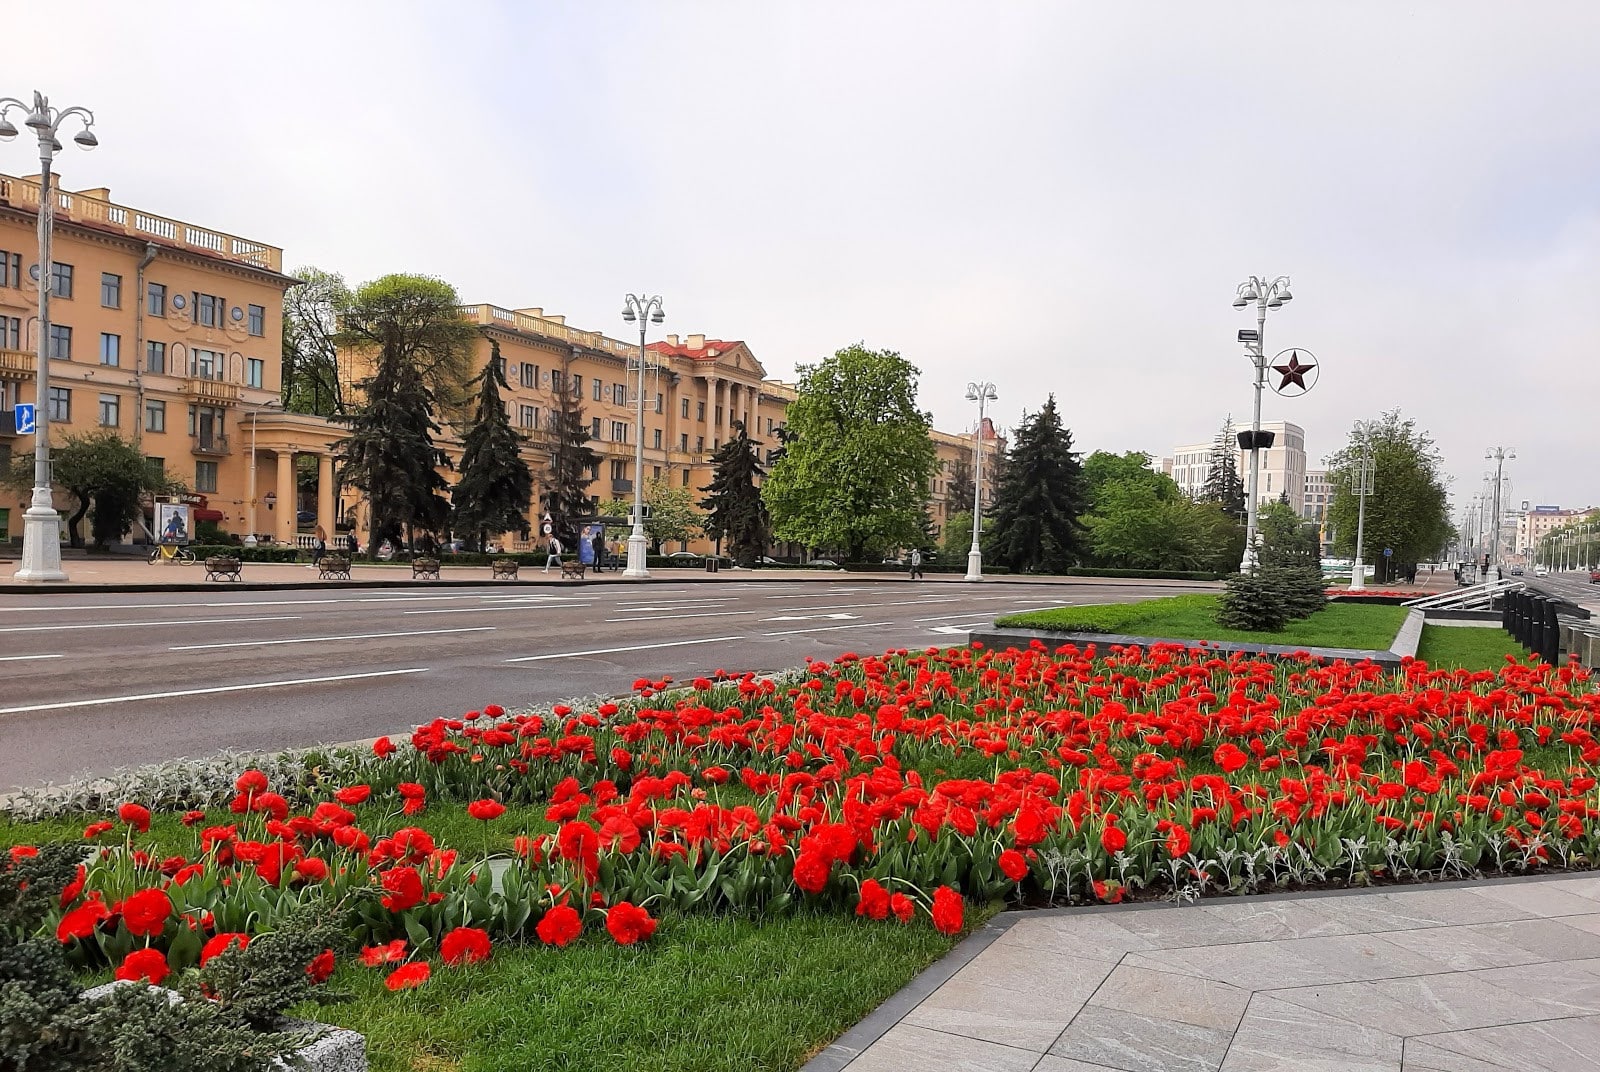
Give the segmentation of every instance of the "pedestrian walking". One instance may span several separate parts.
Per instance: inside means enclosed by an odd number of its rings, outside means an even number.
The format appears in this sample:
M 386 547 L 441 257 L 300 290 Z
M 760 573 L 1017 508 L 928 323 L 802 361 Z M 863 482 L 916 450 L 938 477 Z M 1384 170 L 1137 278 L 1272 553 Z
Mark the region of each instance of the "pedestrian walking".
M 543 572 L 548 573 L 551 566 L 561 567 L 561 556 L 563 552 L 562 544 L 556 536 L 552 534 L 549 538 L 547 546 L 548 557 Z
M 593 552 L 595 573 L 602 572 L 606 552 L 603 534 L 603 529 L 597 528 L 592 538 L 591 545 Z
M 311 568 L 315 569 L 319 567 L 321 559 L 326 556 L 328 549 L 326 531 L 320 525 L 315 528 L 315 542 L 312 549 Z
M 347 535 L 347 549 L 349 554 L 352 559 L 359 555 L 360 550 L 360 546 L 358 538 L 353 528 Z
M 917 549 L 912 549 L 909 556 L 909 564 L 910 578 L 914 580 L 924 578 L 922 567 L 923 563 L 921 551 Z

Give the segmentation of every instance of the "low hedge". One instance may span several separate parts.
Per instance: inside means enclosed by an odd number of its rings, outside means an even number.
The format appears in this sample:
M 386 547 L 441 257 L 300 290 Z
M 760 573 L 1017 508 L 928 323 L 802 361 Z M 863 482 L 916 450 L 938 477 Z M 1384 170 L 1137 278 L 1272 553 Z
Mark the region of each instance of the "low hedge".
M 296 562 L 304 560 L 305 552 L 293 547 L 262 546 L 252 547 L 229 544 L 190 544 L 189 549 L 197 559 L 218 556 L 237 558 L 242 562 Z
M 1072 567 L 1062 572 L 1065 576 L 1123 578 L 1162 579 L 1204 581 L 1222 581 L 1226 575 L 1212 572 L 1084 567 Z

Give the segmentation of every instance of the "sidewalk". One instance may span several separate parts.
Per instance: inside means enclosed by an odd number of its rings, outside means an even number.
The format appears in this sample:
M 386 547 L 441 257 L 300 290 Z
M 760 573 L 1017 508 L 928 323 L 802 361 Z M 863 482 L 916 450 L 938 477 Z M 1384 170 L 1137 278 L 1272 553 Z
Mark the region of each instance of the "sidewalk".
M 1322 1070 L 1358 1072 L 1571 1072 L 1600 1069 L 1600 877 L 1560 875 L 1301 895 L 1211 899 L 1185 907 L 1141 905 L 1006 913 L 989 923 L 804 1067 L 803 1072 L 1247 1072 Z

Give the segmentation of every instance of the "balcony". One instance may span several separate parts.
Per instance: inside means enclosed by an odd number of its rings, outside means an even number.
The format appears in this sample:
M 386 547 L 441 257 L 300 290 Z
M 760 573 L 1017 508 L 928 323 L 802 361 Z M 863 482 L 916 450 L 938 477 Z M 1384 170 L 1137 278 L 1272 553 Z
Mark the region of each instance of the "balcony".
M 230 406 L 239 404 L 242 396 L 242 386 L 208 378 L 190 377 L 184 380 L 182 390 L 191 400 L 199 404 L 218 406 Z
M 611 479 L 611 492 L 613 496 L 631 495 L 633 490 L 633 484 L 630 479 L 618 478 Z
M 0 380 L 32 380 L 35 374 L 36 358 L 34 354 L 24 351 L 5 349 L 0 349 Z
M 226 435 L 212 434 L 200 434 L 192 437 L 191 453 L 195 455 L 216 457 L 227 456 L 231 454 L 229 439 Z

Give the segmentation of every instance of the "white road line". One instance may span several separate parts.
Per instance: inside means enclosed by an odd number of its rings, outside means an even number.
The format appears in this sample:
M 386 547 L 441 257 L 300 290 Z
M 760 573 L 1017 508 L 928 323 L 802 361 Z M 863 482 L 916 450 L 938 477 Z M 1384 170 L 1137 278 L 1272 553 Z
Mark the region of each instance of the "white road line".
M 963 611 L 961 612 L 952 612 L 934 616 L 922 618 L 912 619 L 913 622 L 922 622 L 937 621 L 954 617 L 970 617 L 970 611 Z
M 404 669 L 254 683 L 80 700 L 0 708 L 0 715 L 55 710 L 142 701 L 185 697 L 280 687 L 347 681 L 427 672 L 427 668 Z
M 404 611 L 404 615 L 425 615 L 473 613 L 477 614 L 511 610 L 533 611 L 589 607 L 592 603 L 563 603 L 559 604 L 509 605 L 484 606 L 463 608 L 417 610 Z
M 765 633 L 760 635 L 769 637 L 818 632 L 888 626 L 900 624 L 891 622 L 875 622 L 850 625 L 805 628 Z
M 220 609 L 269 606 L 315 606 L 327 604 L 435 601 L 449 601 L 482 596 L 431 595 L 420 596 L 343 597 L 322 599 L 244 600 L 235 601 L 176 602 L 144 604 L 68 605 L 8 606 L 0 607 L 6 613 L 72 611 L 119 611 L 141 609 L 212 608 Z
M 144 628 L 167 626 L 206 624 L 227 624 L 298 620 L 300 615 L 286 616 L 237 618 L 213 618 L 134 622 L 85 623 L 8 627 L 0 628 L 0 633 L 14 633 L 139 627 Z
M 717 617 L 743 616 L 758 613 L 754 611 L 736 612 L 715 611 L 704 613 L 654 615 L 604 619 L 605 623 L 618 623 L 639 622 L 661 620 L 673 620 L 683 618 Z
M 700 639 L 669 642 L 654 644 L 539 655 L 506 659 L 507 663 L 515 663 L 573 657 L 626 652 L 719 642 L 741 640 L 746 638 L 739 636 L 724 636 Z
M 168 651 L 184 651 L 266 646 L 350 640 L 356 640 L 495 631 L 495 627 L 463 627 L 456 628 L 395 632 L 293 638 L 287 639 L 170 646 Z
M 961 601 L 954 597 L 949 598 L 927 599 L 839 605 L 809 606 L 782 608 L 795 613 L 801 612 L 854 609 L 880 607 L 916 605 L 957 602 Z
M 0 662 L 15 661 L 21 661 L 47 659 L 56 659 L 66 657 L 62 654 L 42 654 L 38 655 L 32 655 L 0 657 Z

